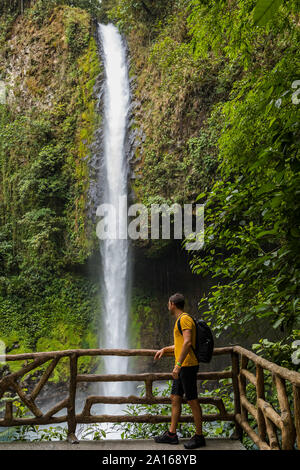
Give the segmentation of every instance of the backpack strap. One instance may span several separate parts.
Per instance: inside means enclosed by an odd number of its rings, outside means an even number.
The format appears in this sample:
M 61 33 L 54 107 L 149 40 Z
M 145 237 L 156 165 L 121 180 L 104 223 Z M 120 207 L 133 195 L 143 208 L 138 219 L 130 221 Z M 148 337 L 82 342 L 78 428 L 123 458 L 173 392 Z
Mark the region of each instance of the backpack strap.
M 179 331 L 181 335 L 183 335 L 182 330 L 180 323 L 180 318 L 184 315 L 188 315 L 194 322 L 195 323 L 194 319 L 188 314 L 184 314 L 180 316 L 177 321 L 177 326 Z

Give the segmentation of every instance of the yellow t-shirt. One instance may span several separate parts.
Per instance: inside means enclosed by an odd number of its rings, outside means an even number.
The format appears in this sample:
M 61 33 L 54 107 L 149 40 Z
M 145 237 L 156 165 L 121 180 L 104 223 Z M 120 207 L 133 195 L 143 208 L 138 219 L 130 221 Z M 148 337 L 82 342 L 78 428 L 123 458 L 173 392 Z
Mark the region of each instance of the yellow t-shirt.
M 182 332 L 188 329 L 192 330 L 192 344 L 195 349 L 196 342 L 196 327 L 194 322 L 192 318 L 184 312 L 180 316 L 180 324 Z M 177 326 L 178 317 L 175 322 L 174 329 L 174 345 L 175 365 L 179 358 L 183 345 L 184 339 L 179 330 Z M 188 353 L 181 366 L 194 366 L 199 364 L 197 359 L 191 347 Z

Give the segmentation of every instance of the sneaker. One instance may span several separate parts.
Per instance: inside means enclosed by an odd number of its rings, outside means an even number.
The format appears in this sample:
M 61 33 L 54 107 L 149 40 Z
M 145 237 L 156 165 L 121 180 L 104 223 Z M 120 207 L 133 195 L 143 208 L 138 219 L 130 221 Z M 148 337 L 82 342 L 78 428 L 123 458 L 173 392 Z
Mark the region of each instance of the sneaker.
M 205 439 L 203 435 L 197 435 L 195 434 L 188 442 L 184 444 L 184 447 L 187 449 L 194 449 L 200 447 L 202 447 L 206 445 Z
M 176 436 L 170 436 L 167 430 L 166 432 L 160 435 L 155 437 L 154 439 L 156 443 L 162 443 L 175 444 L 179 444 L 179 442 L 177 434 L 174 435 Z

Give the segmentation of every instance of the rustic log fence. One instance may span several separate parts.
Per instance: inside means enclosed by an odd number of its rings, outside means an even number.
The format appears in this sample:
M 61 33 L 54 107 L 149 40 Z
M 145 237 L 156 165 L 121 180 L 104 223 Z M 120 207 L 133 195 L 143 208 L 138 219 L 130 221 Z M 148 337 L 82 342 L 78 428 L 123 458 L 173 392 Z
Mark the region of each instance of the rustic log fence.
M 153 382 L 172 380 L 172 373 L 150 373 L 111 375 L 78 373 L 78 358 L 84 356 L 101 356 L 106 355 L 129 356 L 155 356 L 156 350 L 137 349 L 133 350 L 115 349 L 72 350 L 6 355 L 6 361 L 24 361 L 23 365 L 17 372 L 9 373 L 0 379 L 0 400 L 6 392 L 16 392 L 20 401 L 31 411 L 32 417 L 16 417 L 13 412 L 13 402 L 17 399 L 5 397 L 5 414 L 0 420 L 0 426 L 4 427 L 24 425 L 52 424 L 66 422 L 68 426 L 68 441 L 74 443 L 78 442 L 76 435 L 76 424 L 131 422 L 136 423 L 166 423 L 170 421 L 170 416 L 145 414 L 140 416 L 130 415 L 91 415 L 91 407 L 95 404 L 171 404 L 170 397 L 153 396 Z M 228 370 L 198 373 L 198 380 L 211 380 L 216 381 L 226 378 L 231 379 L 234 397 L 234 413 L 228 413 L 221 397 L 199 397 L 200 404 L 208 404 L 217 408 L 218 412 L 203 415 L 203 421 L 231 421 L 236 424 L 233 438 L 241 439 L 244 431 L 260 449 L 267 450 L 279 449 L 288 450 L 300 447 L 300 373 L 293 371 L 270 362 L 239 346 L 230 346 L 221 348 L 215 348 L 214 355 L 231 355 L 231 368 Z M 145 383 L 145 397 L 132 396 L 126 397 L 88 396 L 80 414 L 76 414 L 75 403 L 77 384 L 81 382 L 108 382 L 111 381 L 140 381 Z M 57 365 L 62 358 L 69 358 L 69 381 L 68 396 L 56 404 L 44 414 L 36 403 L 36 399 Z M 21 382 L 23 377 L 48 362 L 48 366 L 31 392 L 25 394 Z M 276 388 L 279 406 L 277 411 L 266 399 L 264 370 L 271 374 Z M 255 386 L 256 404 L 250 402 L 247 396 L 247 382 Z M 292 385 L 292 408 L 290 404 L 286 388 L 286 381 Z M 193 415 L 182 415 L 179 422 L 193 422 Z M 257 428 L 257 433 L 249 423 L 248 413 L 252 415 Z M 55 416 L 61 409 L 66 409 L 66 414 L 62 416 Z M 248 366 L 255 370 L 255 374 L 249 370 Z M 171 352 L 165 356 L 172 356 Z

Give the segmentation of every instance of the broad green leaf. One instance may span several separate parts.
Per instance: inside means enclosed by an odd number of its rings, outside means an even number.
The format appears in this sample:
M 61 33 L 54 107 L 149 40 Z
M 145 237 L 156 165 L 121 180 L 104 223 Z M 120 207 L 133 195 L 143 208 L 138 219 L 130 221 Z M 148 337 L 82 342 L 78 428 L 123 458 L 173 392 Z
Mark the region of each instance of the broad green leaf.
M 282 0 L 258 0 L 258 1 L 254 9 L 253 20 L 254 18 L 254 24 L 257 26 L 263 26 L 274 17 L 282 2 Z
M 197 201 L 207 195 L 207 193 L 205 192 L 200 193 L 196 198 L 196 202 Z
M 261 186 L 258 190 L 256 194 L 259 195 L 270 192 L 274 191 L 275 187 L 273 183 L 271 182 L 272 183 L 267 183 Z
M 284 317 L 279 318 L 273 325 L 274 330 L 275 329 L 279 327 L 282 322 L 284 321 Z
M 262 231 L 257 234 L 257 238 L 261 238 L 261 237 L 269 235 L 273 235 L 277 234 L 277 231 L 273 229 L 272 230 L 268 230 Z

